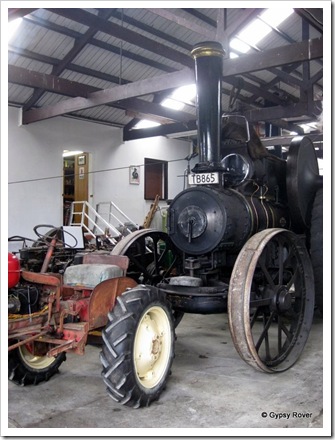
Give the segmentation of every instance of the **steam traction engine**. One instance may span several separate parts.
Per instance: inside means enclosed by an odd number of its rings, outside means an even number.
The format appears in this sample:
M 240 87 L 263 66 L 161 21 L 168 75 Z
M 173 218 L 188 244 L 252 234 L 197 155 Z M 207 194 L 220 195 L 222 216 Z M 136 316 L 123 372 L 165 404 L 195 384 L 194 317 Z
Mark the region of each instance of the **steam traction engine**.
M 138 231 L 116 245 L 112 253 L 128 255 L 131 262 L 127 276 L 132 276 L 131 271 L 145 277 L 141 284 L 119 296 L 103 334 L 104 344 L 101 356 L 104 380 L 113 399 L 133 407 L 148 405 L 158 397 L 166 382 L 174 354 L 174 328 L 186 313 L 206 314 L 228 312 L 230 330 L 236 349 L 245 361 L 258 370 L 270 373 L 284 371 L 296 362 L 307 340 L 314 312 L 314 293 L 313 272 L 304 234 L 308 231 L 311 207 L 316 189 L 322 185 L 313 145 L 309 138 L 294 138 L 287 161 L 275 157 L 267 152 L 254 132 L 248 129 L 248 124 L 222 123 L 221 98 L 222 64 L 223 50 L 219 43 L 210 42 L 197 45 L 192 52 L 195 62 L 197 93 L 199 161 L 189 176 L 190 187 L 178 194 L 170 204 L 168 214 L 168 232 L 166 236 L 156 231 Z M 144 249 L 149 239 L 153 242 L 156 254 L 152 264 L 146 267 Z M 164 252 L 157 251 L 164 241 Z
M 47 274 L 24 274 L 24 284 L 40 283 L 44 305 L 49 305 L 44 318 L 39 334 L 31 330 L 30 339 L 22 340 L 22 329 L 12 320 L 13 329 L 10 338 L 20 341 L 11 346 L 12 377 L 19 370 L 31 373 L 41 368 L 37 381 L 45 379 L 57 370 L 65 351 L 83 352 L 89 330 L 101 328 L 103 345 L 100 357 L 103 367 L 102 376 L 111 397 L 118 402 L 135 408 L 148 405 L 157 398 L 165 387 L 174 355 L 175 329 L 185 313 L 207 314 L 228 312 L 230 331 L 236 348 L 242 359 L 258 370 L 269 373 L 285 371 L 297 361 L 305 345 L 312 323 L 314 308 L 314 280 L 309 235 L 310 228 L 313 223 L 313 200 L 321 183 L 313 144 L 307 137 L 295 138 L 290 147 L 287 161 L 270 155 L 244 120 L 243 125 L 222 120 L 221 91 L 223 50 L 219 43 L 207 42 L 196 46 L 192 52 L 195 62 L 197 93 L 199 161 L 189 176 L 189 187 L 177 195 L 168 207 L 168 233 L 152 229 L 137 230 L 124 238 L 113 248 L 110 257 L 126 257 L 127 276 L 122 278 L 118 270 L 112 279 L 92 281 L 100 267 L 86 264 L 68 267 L 62 280 L 61 274 L 50 278 Z M 36 367 L 24 354 L 28 352 L 31 342 L 41 351 L 35 353 Z M 89 285 L 84 286 L 91 271 L 92 275 Z M 41 305 L 35 319 L 41 319 Z

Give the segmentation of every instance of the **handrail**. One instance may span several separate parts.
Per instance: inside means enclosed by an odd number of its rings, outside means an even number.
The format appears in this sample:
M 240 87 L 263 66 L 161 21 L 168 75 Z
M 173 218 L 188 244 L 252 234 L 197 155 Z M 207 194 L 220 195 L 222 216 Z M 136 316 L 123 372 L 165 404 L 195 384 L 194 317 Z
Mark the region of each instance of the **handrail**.
M 131 231 L 122 220 L 111 212 L 112 208 L 113 208 L 127 220 L 129 224 L 133 225 L 137 230 L 140 227 L 134 222 L 112 202 L 102 202 L 97 204 L 97 209 L 95 209 L 86 201 L 73 201 L 71 205 L 71 209 L 68 226 L 81 226 L 84 230 L 95 238 L 99 235 L 105 235 L 108 240 L 114 245 L 115 245 L 125 232 L 130 233 Z M 98 212 L 99 206 L 104 204 L 109 206 L 108 221 Z M 122 234 L 112 223 L 112 217 L 116 220 L 122 228 L 123 232 Z M 80 222 L 74 222 L 75 216 L 80 216 Z
M 139 226 L 124 213 L 114 202 L 110 201 L 106 202 L 99 202 L 96 206 L 96 210 L 100 215 L 101 216 L 101 212 L 99 209 L 102 205 L 106 205 L 109 206 L 108 213 L 108 218 L 110 225 L 112 222 L 112 218 L 113 218 L 118 222 L 121 227 L 122 225 L 124 232 L 125 230 L 128 234 L 132 232 L 125 223 L 124 220 L 122 220 L 114 214 L 113 215 L 112 208 L 113 208 L 122 216 L 128 221 L 128 226 L 129 224 L 135 227 L 135 229 L 139 229 Z

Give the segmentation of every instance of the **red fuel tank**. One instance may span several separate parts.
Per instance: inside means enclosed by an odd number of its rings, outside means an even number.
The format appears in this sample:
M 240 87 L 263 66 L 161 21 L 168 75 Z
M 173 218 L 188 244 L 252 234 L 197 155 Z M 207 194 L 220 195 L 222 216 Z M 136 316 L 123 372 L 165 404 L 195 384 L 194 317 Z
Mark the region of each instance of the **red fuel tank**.
M 8 252 L 8 288 L 12 288 L 16 286 L 16 285 L 19 281 L 20 277 L 20 263 L 18 258 L 13 254 Z

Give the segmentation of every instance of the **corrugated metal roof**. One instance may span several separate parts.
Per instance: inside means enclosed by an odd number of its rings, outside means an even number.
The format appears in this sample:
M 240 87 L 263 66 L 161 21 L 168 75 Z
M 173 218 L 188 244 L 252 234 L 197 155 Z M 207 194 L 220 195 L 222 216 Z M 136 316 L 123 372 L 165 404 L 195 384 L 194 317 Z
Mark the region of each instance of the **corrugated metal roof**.
M 72 81 L 83 96 L 94 89 L 109 90 L 121 84 L 139 83 L 138 98 L 150 105 L 150 100 L 157 103 L 165 97 L 164 88 L 168 90 L 171 86 L 167 79 L 160 93 L 151 94 L 149 87 L 142 89 L 142 80 L 163 81 L 170 72 L 180 72 L 193 62 L 190 53 L 192 47 L 212 34 L 225 35 L 222 28 L 216 29 L 217 17 L 224 11 L 215 8 L 161 9 L 127 8 L 105 9 L 89 8 L 49 9 L 37 9 L 24 18 L 17 33 L 10 42 L 8 59 L 9 65 L 22 69 L 14 77 L 10 69 L 8 90 L 9 105 L 25 105 L 24 113 L 30 109 L 51 106 L 75 97 L 68 81 Z M 238 76 L 244 78 L 245 87 L 240 90 L 239 98 L 245 107 L 259 108 L 273 96 L 273 106 L 279 105 L 278 96 L 284 92 L 286 102 L 296 103 L 300 98 L 301 89 L 298 81 L 306 81 L 306 75 L 300 62 L 291 67 L 287 65 L 250 72 L 239 73 Z M 293 44 L 302 42 L 303 30 L 308 30 L 310 39 L 322 38 L 322 23 L 313 21 L 313 10 L 302 16 L 297 10 L 265 38 L 259 42 L 253 53 L 264 54 L 264 61 L 273 48 L 286 48 Z M 84 108 L 73 113 L 77 117 L 118 126 L 125 126 L 133 119 L 112 103 L 91 108 Z M 259 14 L 260 10 L 241 8 L 228 8 L 224 13 L 224 23 L 228 26 L 230 39 Z M 310 71 L 309 78 L 317 77 L 314 85 L 318 94 L 322 94 L 322 58 L 308 61 Z M 223 103 L 228 105 L 230 92 L 234 83 L 224 78 L 224 90 Z M 36 86 L 33 72 L 46 75 Z M 52 77 L 60 78 L 57 90 L 52 90 Z M 247 54 L 239 58 L 247 60 L 253 59 Z M 148 115 L 152 114 L 154 107 L 148 108 Z M 319 8 L 314 15 L 321 16 Z M 141 102 L 136 102 L 138 109 Z M 143 118 L 143 111 L 138 114 Z

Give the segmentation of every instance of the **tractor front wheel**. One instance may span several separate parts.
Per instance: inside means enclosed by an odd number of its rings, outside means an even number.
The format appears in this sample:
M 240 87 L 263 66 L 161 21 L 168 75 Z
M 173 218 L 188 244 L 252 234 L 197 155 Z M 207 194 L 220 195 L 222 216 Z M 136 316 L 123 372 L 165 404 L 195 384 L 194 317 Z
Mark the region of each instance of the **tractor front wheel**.
M 108 391 L 113 400 L 130 407 L 137 408 L 150 405 L 152 401 L 157 400 L 166 385 L 174 355 L 174 323 L 171 309 L 163 294 L 157 287 L 140 285 L 118 296 L 114 309 L 108 314 L 109 321 L 103 332 L 103 347 L 100 357 L 103 367 L 102 375 Z

